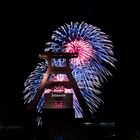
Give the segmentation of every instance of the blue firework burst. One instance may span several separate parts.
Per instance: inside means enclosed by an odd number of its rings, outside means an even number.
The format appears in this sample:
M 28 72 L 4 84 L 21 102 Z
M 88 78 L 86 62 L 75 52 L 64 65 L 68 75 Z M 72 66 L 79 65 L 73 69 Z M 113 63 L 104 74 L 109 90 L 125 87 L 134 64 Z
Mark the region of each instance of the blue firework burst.
M 113 47 L 112 42 L 110 41 L 108 36 L 98 28 L 92 25 L 88 24 L 84 22 L 78 23 L 79 22 L 74 23 L 72 22 L 69 24 L 65 24 L 64 26 L 60 26 L 57 30 L 54 31 L 52 37 L 51 36 L 52 41 L 46 43 L 46 47 L 44 51 L 61 52 L 78 52 L 78 57 L 76 58 L 71 59 L 70 64 L 71 68 L 73 69 L 72 74 L 75 79 L 80 90 L 82 95 L 84 98 L 89 108 L 90 112 L 94 115 L 94 113 L 97 109 L 99 105 L 102 101 L 99 96 L 100 92 L 101 94 L 100 88 L 102 83 L 103 83 L 107 76 L 111 76 L 111 74 L 108 70 L 104 65 L 106 63 L 111 66 L 115 67 L 114 62 L 117 60 L 114 58 Z M 25 102 L 29 102 L 34 99 L 34 96 L 40 83 L 44 73 L 47 68 L 47 62 L 43 62 L 45 63 L 39 63 L 38 65 L 28 78 L 25 83 L 25 91 L 24 89 L 25 97 L 24 95 Z M 82 117 L 82 110 L 75 95 L 75 93 L 73 93 L 74 98 L 74 102 L 75 116 L 78 118 Z M 37 107 L 37 111 L 40 113 L 43 107 L 44 101 L 43 93 L 42 96 L 39 101 Z M 57 64 L 55 65 L 60 65 L 60 60 L 56 60 L 58 61 L 53 63 Z

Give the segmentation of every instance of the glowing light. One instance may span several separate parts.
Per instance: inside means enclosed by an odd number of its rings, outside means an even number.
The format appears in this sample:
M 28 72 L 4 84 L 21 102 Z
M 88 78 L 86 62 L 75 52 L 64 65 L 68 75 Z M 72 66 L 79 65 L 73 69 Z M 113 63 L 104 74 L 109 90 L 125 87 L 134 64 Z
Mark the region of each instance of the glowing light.
M 60 82 L 65 81 L 69 81 L 68 76 L 67 78 L 66 74 L 52 74 L 49 79 L 49 81 L 54 82 Z
M 79 40 L 75 40 L 67 44 L 66 45 L 66 50 L 64 51 L 73 53 L 77 52 L 78 54 L 78 58 L 75 58 L 71 59 L 71 63 L 74 65 L 77 65 L 78 66 L 82 64 L 82 65 L 86 65 L 88 63 L 89 59 L 93 57 L 94 59 L 94 51 L 91 45 L 91 43 L 90 45 L 87 41 Z
M 64 86 L 56 86 L 53 88 L 53 92 L 62 93 L 64 92 Z

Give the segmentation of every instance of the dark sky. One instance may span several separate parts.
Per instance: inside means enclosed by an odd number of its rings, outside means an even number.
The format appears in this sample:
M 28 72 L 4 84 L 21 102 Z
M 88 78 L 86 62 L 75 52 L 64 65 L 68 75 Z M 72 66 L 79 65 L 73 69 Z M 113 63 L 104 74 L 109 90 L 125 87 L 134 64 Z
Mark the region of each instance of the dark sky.
M 72 1 L 58 2 L 54 1 L 43 3 L 39 3 L 35 2 L 31 3 L 14 3 L 4 4 L 5 8 L 3 10 L 2 35 L 3 43 L 2 45 L 4 57 L 1 58 L 3 67 L 2 70 L 3 79 L 2 88 L 3 90 L 0 95 L 0 109 L 8 114 L 12 119 L 17 118 L 24 114 L 25 109 L 23 103 L 22 97 L 23 85 L 30 72 L 31 72 L 39 61 L 38 54 L 44 49 L 46 41 L 49 41 L 53 30 L 57 29 L 57 28 L 65 23 L 70 23 L 70 21 L 77 21 L 79 22 L 84 21 L 88 23 L 96 26 L 100 28 L 109 35 L 113 43 L 114 47 L 115 56 L 118 61 L 116 64 L 116 70 L 113 70 L 113 77 L 108 80 L 110 81 L 103 86 L 103 98 L 105 103 L 99 110 L 97 120 L 118 121 L 122 117 L 121 114 L 127 116 L 129 111 L 134 107 L 128 104 L 131 98 L 129 94 L 126 94 L 126 90 L 127 84 L 123 81 L 122 77 L 122 73 L 124 70 L 122 64 L 125 60 L 121 60 L 123 53 L 124 55 L 125 49 L 121 49 L 123 45 L 122 36 L 126 34 L 121 30 L 125 26 L 122 20 L 120 20 L 119 7 L 116 8 L 115 5 L 101 5 L 99 1 L 98 5 L 91 0 L 79 1 L 76 2 L 73 0 Z M 125 105 L 124 101 L 127 100 Z M 122 83 L 125 84 L 122 87 Z M 128 99 L 124 97 L 128 97 Z M 63 5 L 61 4 L 66 3 Z

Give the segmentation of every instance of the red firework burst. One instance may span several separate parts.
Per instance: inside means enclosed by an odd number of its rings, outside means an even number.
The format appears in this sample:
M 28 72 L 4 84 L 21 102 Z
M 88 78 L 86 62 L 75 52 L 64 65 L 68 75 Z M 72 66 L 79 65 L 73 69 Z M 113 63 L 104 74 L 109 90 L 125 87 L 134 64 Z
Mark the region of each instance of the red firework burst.
M 73 41 L 65 45 L 66 46 L 66 50 L 64 51 L 73 53 L 76 52 L 78 53 L 78 57 L 76 58 L 71 59 L 71 63 L 78 66 L 82 64 L 83 65 L 87 64 L 89 61 L 89 59 L 94 57 L 94 51 L 90 43 L 86 41 L 82 40 L 77 40 Z

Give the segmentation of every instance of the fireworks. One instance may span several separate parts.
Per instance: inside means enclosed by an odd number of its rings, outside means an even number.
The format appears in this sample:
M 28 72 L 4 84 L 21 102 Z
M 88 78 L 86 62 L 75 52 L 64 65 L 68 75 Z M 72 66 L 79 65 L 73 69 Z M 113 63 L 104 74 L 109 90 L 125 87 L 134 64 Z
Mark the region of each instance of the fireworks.
M 72 74 L 76 81 L 81 93 L 87 104 L 91 113 L 94 114 L 94 113 L 97 109 L 99 105 L 102 101 L 99 97 L 101 84 L 103 83 L 106 78 L 106 76 L 111 76 L 111 73 L 104 66 L 105 63 L 114 67 L 114 63 L 116 60 L 114 57 L 112 42 L 110 41 L 108 36 L 98 28 L 89 24 L 83 22 L 79 23 L 77 22 L 75 23 L 71 22 L 70 24 L 66 24 L 63 26 L 61 26 L 56 30 L 53 33 L 51 42 L 47 42 L 46 45 L 47 45 L 44 51 L 61 52 L 73 52 L 71 53 L 77 52 L 79 57 L 70 59 L 70 67 L 73 69 Z M 47 68 L 47 62 L 43 62 L 45 63 L 39 63 L 38 65 L 28 78 L 25 83 L 25 91 L 24 89 L 25 97 L 24 95 L 25 102 L 29 102 L 33 99 L 44 73 Z M 74 92 L 73 91 L 73 95 L 74 101 L 73 101 L 75 112 L 75 117 L 79 118 L 83 116 L 82 114 L 82 110 L 79 104 Z M 58 75 L 50 77 L 51 80 L 66 81 L 68 80 L 66 76 L 64 75 Z M 37 107 L 37 111 L 40 113 L 44 103 L 43 93 L 42 96 L 38 103 Z M 55 60 L 53 65 L 61 65 L 64 63 L 60 60 Z M 45 89 L 44 93 L 48 93 L 49 89 Z M 69 90 L 65 88 L 65 91 L 69 92 Z

